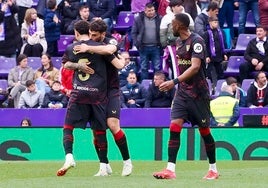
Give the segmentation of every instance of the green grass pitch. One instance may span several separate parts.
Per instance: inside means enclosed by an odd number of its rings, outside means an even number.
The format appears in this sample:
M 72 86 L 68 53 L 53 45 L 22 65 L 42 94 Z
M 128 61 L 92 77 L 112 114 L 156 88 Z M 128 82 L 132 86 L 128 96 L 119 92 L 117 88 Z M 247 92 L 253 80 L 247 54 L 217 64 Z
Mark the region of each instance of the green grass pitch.
M 158 180 L 152 177 L 152 173 L 161 170 L 166 166 L 166 162 L 162 161 L 134 161 L 133 162 L 134 167 L 132 175 L 128 177 L 121 177 L 122 163 L 121 161 L 110 161 L 114 173 L 108 177 L 96 177 L 92 176 L 98 171 L 98 162 L 94 161 L 76 161 L 76 167 L 69 170 L 65 176 L 61 177 L 57 177 L 56 174 L 57 169 L 61 167 L 64 161 L 29 161 L 25 162 L 3 161 L 0 162 L 0 188 L 71 188 L 170 188 L 243 188 L 268 188 L 268 161 L 218 161 L 217 165 L 220 175 L 220 179 L 211 181 L 203 180 L 202 178 L 208 170 L 208 165 L 207 161 L 177 161 L 176 172 L 177 178 L 174 180 Z

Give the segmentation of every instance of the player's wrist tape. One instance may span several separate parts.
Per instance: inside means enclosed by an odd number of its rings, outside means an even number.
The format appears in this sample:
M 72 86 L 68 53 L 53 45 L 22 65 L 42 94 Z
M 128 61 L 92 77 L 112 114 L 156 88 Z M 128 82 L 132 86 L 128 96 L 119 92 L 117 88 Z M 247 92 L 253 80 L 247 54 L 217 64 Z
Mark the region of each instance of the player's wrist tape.
M 173 79 L 174 86 L 175 85 L 179 83 L 179 79 L 177 78 Z

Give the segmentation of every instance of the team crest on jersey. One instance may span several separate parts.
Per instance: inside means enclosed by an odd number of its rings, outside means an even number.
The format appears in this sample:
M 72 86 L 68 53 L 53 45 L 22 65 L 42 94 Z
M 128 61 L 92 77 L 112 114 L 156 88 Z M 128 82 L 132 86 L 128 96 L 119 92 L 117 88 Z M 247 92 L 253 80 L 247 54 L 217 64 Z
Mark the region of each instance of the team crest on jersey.
M 111 39 L 110 38 L 109 43 L 113 45 L 117 45 L 118 43 L 116 39 Z
M 196 43 L 196 45 L 195 43 L 193 48 L 195 53 L 201 53 L 203 50 L 203 48 L 201 44 L 200 43 Z

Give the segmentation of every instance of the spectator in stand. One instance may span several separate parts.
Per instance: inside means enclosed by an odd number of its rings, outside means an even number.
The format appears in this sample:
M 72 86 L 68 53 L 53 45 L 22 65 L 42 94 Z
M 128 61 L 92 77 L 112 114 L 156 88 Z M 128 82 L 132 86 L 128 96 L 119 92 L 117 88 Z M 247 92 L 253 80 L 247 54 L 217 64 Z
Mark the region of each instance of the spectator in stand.
M 258 6 L 258 0 L 236 0 L 234 1 L 239 3 L 238 4 L 236 3 L 238 5 L 239 9 L 239 21 L 238 34 L 245 33 L 245 26 L 246 24 L 248 11 L 251 10 L 252 12 L 253 18 L 256 26 L 259 26 L 260 24 L 260 18 Z
M 219 3 L 211 1 L 213 2 L 210 2 L 207 9 L 202 10 L 202 13 L 200 14 L 196 17 L 194 25 L 195 29 L 194 31 L 202 37 L 204 37 L 205 32 L 206 32 L 209 27 L 208 17 L 217 17 L 219 10 L 218 4 Z
M 90 11 L 88 5 L 81 5 L 79 9 L 79 16 L 74 20 L 70 23 L 68 25 L 66 30 L 66 34 L 69 34 L 74 35 L 74 25 L 77 21 L 81 20 L 85 20 L 89 22 L 90 22 L 92 18 L 90 15 Z
M 16 4 L 17 5 L 19 9 L 18 10 L 18 22 L 20 29 L 22 25 L 22 24 L 24 21 L 25 14 L 27 9 L 31 8 L 33 4 L 33 0 L 15 0 Z
M 168 13 L 162 18 L 160 26 L 160 39 L 161 45 L 164 49 L 165 47 L 162 62 L 162 67 L 163 71 L 169 75 L 170 78 L 176 78 L 178 74 L 177 65 L 177 60 L 175 46 L 175 41 L 176 41 L 178 37 L 173 36 L 172 24 L 171 23 L 175 16 L 173 15 L 180 13 L 184 13 L 189 17 L 190 21 L 190 30 L 193 31 L 194 27 L 194 22 L 190 14 L 186 13 L 184 10 L 183 4 L 183 0 L 172 0 L 169 2 L 169 6 L 167 10 L 171 10 L 166 12 Z M 169 74 L 171 72 L 172 75 Z
M 265 72 L 261 71 L 259 71 L 256 75 L 255 80 L 250 86 L 247 92 L 247 106 L 250 108 L 264 107 L 268 107 L 268 95 L 267 78 Z
M 237 99 L 239 102 L 239 106 L 241 107 L 245 107 L 247 106 L 246 101 L 247 95 L 246 90 L 245 92 L 242 88 L 238 87 L 238 82 L 236 78 L 232 77 L 230 77 L 226 78 L 226 80 L 225 84 L 226 84 L 230 86 L 231 86 L 233 93 L 233 97 Z
M 123 53 L 122 51 L 120 55 L 125 59 L 125 64 L 124 68 L 118 71 L 120 83 L 120 87 L 121 87 L 125 86 L 128 82 L 127 83 L 127 78 L 130 71 L 132 71 L 136 73 L 136 75 L 138 75 L 139 67 L 139 66 L 135 61 L 131 61 L 131 59 L 129 53 L 130 52 L 124 51 Z
M 1 0 L 0 3 L 0 56 L 11 57 L 16 57 L 16 53 L 20 48 L 22 44 L 21 38 L 20 35 L 20 29 L 15 20 L 14 15 L 18 12 L 18 8 L 13 1 L 14 0 Z
M 56 0 L 48 0 L 47 3 L 47 8 L 44 15 L 44 19 L 45 35 L 46 40 L 48 45 L 47 52 L 50 56 L 57 56 L 58 52 L 58 47 L 57 42 L 59 39 L 61 34 L 60 30 L 61 26 L 61 22 L 56 12 L 57 7 L 57 3 Z
M 256 38 L 252 39 L 248 44 L 246 50 L 244 54 L 245 62 L 239 66 L 240 78 L 240 80 L 241 84 L 243 80 L 250 77 L 250 73 L 254 71 L 260 71 L 260 70 L 264 71 L 268 71 L 268 47 L 267 36 L 267 32 L 266 28 L 262 26 L 258 26 L 256 29 Z
M 36 90 L 36 86 L 34 81 L 32 80 L 27 80 L 26 83 L 27 90 L 23 91 L 20 97 L 19 102 L 18 108 L 41 108 L 43 102 L 44 96 L 40 91 Z
M 232 87 L 228 85 L 224 85 L 221 89 L 221 93 L 220 94 L 217 98 L 210 101 L 211 114 L 211 118 L 210 120 L 211 126 L 239 126 L 237 122 L 240 114 L 240 108 L 237 99 L 233 98 L 233 94 Z
M 223 33 L 220 29 L 218 23 L 218 18 L 215 16 L 213 16 L 208 18 L 209 22 L 209 26 L 203 37 L 205 41 L 207 49 L 206 52 L 207 74 L 208 74 L 212 81 L 212 94 L 214 94 L 218 79 L 222 79 L 224 78 L 222 62 L 227 60 L 228 58 L 226 54 L 225 55 L 224 38 Z
M 234 5 L 235 7 L 234 1 L 236 0 L 224 0 L 224 1 L 221 8 L 219 10 L 219 14 L 218 16 L 219 20 L 219 24 L 220 28 L 224 28 L 224 24 L 226 20 L 227 28 L 231 29 L 230 30 L 230 33 L 233 40 L 234 38 L 234 29 L 233 25 L 234 13 Z
M 162 47 L 166 47 L 168 45 L 174 45 L 177 38 L 178 37 L 174 37 L 172 29 L 172 25 L 171 23 L 174 18 L 174 15 L 180 13 L 184 13 L 189 16 L 190 22 L 190 30 L 193 30 L 194 28 L 194 22 L 190 14 L 186 13 L 183 6 L 183 0 L 171 0 L 169 3 L 168 11 L 166 15 L 161 19 L 160 30 L 160 40 Z
M 264 26 L 268 26 L 268 1 L 266 0 L 260 0 L 257 2 L 259 2 L 258 4 L 259 8 L 260 24 Z
M 149 85 L 149 87 L 147 91 L 147 96 L 146 98 L 144 107 L 147 108 L 170 108 L 172 103 L 173 98 L 175 93 L 175 87 L 170 90 L 166 91 L 161 91 L 159 90 L 159 86 L 166 81 L 166 77 L 164 73 L 165 72 L 159 71 L 154 74 L 153 83 Z
M 201 13 L 201 10 L 199 6 L 198 5 L 196 0 L 184 0 L 183 5 L 184 8 L 186 13 L 190 14 L 191 17 L 194 21 L 195 19 L 197 16 L 197 15 Z
M 71 92 L 73 88 L 72 83 L 74 71 L 75 70 L 67 69 L 62 66 L 60 69 L 59 79 L 61 83 L 61 90 L 68 98 L 69 99 Z
M 24 42 L 24 43 L 21 49 L 21 53 L 26 55 L 29 57 L 39 57 L 43 54 L 41 53 L 46 53 L 47 49 L 47 42 L 45 38 L 44 24 L 43 20 L 37 17 L 37 13 L 35 9 L 31 8 L 26 11 L 24 21 L 21 28 L 21 36 Z
M 69 34 L 67 32 L 69 26 L 72 22 L 74 20 L 79 16 L 79 11 L 80 1 L 78 0 L 64 0 L 64 2 L 62 4 L 62 23 L 61 27 L 62 27 L 61 33 L 65 34 Z M 73 32 L 72 34 L 74 34 Z
M 32 124 L 30 119 L 29 118 L 26 118 L 22 119 L 21 123 L 21 127 L 31 127 Z
M 12 69 L 11 70 L 8 75 L 8 84 L 10 92 L 8 98 L 10 104 L 11 100 L 15 101 L 14 102 L 14 107 L 17 108 L 18 108 L 19 99 L 21 94 L 26 88 L 26 81 L 29 80 L 33 80 L 34 76 L 34 72 L 32 68 L 27 65 L 28 63 L 27 55 L 21 54 L 17 57 L 17 62 L 18 66 L 17 66 Z
M 151 0 L 131 0 L 131 12 L 135 14 L 138 13 L 143 12 L 145 10 L 146 4 L 151 2 Z
M 43 108 L 48 108 L 55 109 L 66 108 L 68 101 L 66 95 L 61 92 L 61 83 L 59 81 L 55 81 L 52 83 L 51 90 L 47 93 L 45 94 L 43 104 Z
M 160 34 L 160 30 L 161 16 L 160 16 L 156 13 L 155 8 L 153 3 L 147 3 L 144 12 L 141 12 L 135 19 L 134 23 L 132 27 L 131 35 L 133 40 L 133 43 L 137 48 L 139 52 L 140 57 L 141 71 L 141 80 L 150 78 L 149 77 L 149 72 L 148 74 L 149 66 L 149 61 L 150 59 L 154 67 L 154 71 L 158 71 L 161 69 L 160 60 L 161 53 Z
M 158 9 L 157 11 L 159 15 L 163 16 L 166 15 L 167 11 L 166 11 L 169 5 L 170 1 L 168 0 L 159 0 L 159 4 Z M 143 8 L 142 10 L 144 10 Z
M 89 4 L 90 10 L 92 14 L 93 20 L 96 19 L 101 19 L 106 23 L 107 27 L 107 32 L 110 33 L 112 28 L 114 11 L 115 11 L 115 1 L 113 0 L 88 0 Z
M 53 82 L 59 80 L 59 70 L 53 66 L 51 59 L 52 58 L 48 55 L 50 54 L 43 54 L 41 57 L 41 62 L 42 66 L 35 72 L 34 80 L 35 79 L 38 90 L 40 90 L 43 95 L 45 95 L 45 93 L 49 92 L 51 88 Z
M 137 82 L 137 78 L 136 73 L 131 71 L 131 73 L 130 71 L 127 78 L 128 84 L 121 88 L 121 107 L 124 108 L 143 108 L 147 92 L 145 88 Z

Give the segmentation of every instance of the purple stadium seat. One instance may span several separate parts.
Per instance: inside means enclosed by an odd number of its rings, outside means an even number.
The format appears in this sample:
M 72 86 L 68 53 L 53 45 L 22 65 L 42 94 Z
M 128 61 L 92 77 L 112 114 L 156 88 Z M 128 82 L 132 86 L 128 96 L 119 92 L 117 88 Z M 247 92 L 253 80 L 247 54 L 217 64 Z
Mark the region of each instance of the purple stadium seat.
M 144 79 L 143 81 L 142 79 L 141 85 L 145 87 L 145 89 L 148 89 L 150 84 L 152 84 L 152 80 L 150 79 Z
M 8 87 L 8 83 L 6 79 L 0 79 L 0 101 L 4 101 L 6 99 L 7 95 L 5 94 Z
M 114 30 L 118 32 L 125 32 L 133 25 L 134 21 L 134 14 L 132 12 L 128 11 L 120 11 L 118 16 L 117 19 L 116 23 L 113 27 L 113 31 Z
M 241 87 L 246 93 L 251 84 L 252 83 L 254 82 L 254 79 L 245 79 L 242 81 L 242 85 Z
M 115 0 L 116 7 L 117 6 L 122 5 L 122 0 Z
M 58 41 L 58 54 L 61 56 L 65 51 L 66 47 L 70 44 L 72 44 L 75 38 L 75 36 L 73 35 L 61 35 L 59 40 Z
M 252 11 L 249 11 L 247 15 L 246 23 L 246 27 L 254 27 L 254 28 L 256 27 L 254 21 L 253 14 L 252 16 Z M 234 13 L 233 22 L 233 26 L 237 28 L 238 28 L 239 24 L 239 10 L 235 10 Z M 227 27 L 227 25 L 225 22 L 224 27 Z
M 8 72 L 9 74 L 10 70 L 16 66 L 16 59 L 14 58 L 9 58 L 2 56 L 0 56 L 0 77 L 3 78 L 7 78 L 8 76 Z
M 212 96 L 216 97 L 219 96 L 219 95 L 221 91 L 222 86 L 225 81 L 225 79 L 221 79 L 217 81 L 217 84 L 215 90 L 215 94 Z
M 230 56 L 228 62 L 227 68 L 224 72 L 224 75 L 228 77 L 229 76 L 239 76 L 239 65 L 243 63 L 244 63 L 245 59 L 244 61 L 244 56 Z
M 51 57 L 52 62 L 55 68 L 60 69 L 62 65 L 62 57 Z
M 31 66 L 33 70 L 36 70 L 41 67 L 41 58 L 39 57 L 28 57 L 28 65 L 30 68 Z
M 256 34 L 239 34 L 237 41 L 236 46 L 234 50 L 239 51 L 243 51 L 243 52 L 245 51 L 250 40 L 253 40 L 251 39 L 256 38 Z

